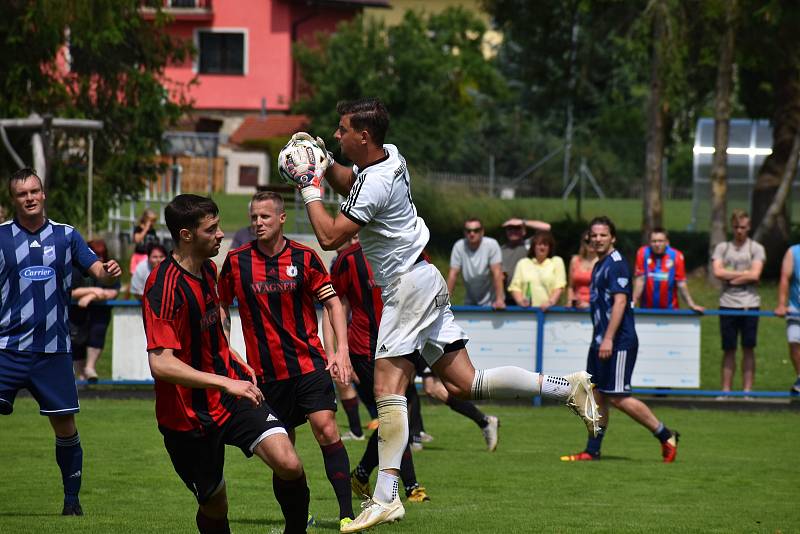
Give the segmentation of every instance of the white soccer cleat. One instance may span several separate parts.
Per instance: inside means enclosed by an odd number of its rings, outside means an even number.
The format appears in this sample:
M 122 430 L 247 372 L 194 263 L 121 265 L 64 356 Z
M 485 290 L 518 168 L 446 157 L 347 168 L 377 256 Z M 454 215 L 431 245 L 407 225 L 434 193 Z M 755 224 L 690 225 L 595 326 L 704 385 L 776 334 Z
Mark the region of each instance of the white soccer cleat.
M 593 386 L 590 381 L 591 375 L 585 371 L 582 371 L 563 376 L 570 384 L 570 392 L 566 402 L 567 407 L 577 415 L 582 418 L 590 434 L 595 438 L 599 431 L 599 422 L 600 416 L 596 402 L 592 390 Z
M 401 520 L 404 516 L 405 512 L 404 507 L 398 495 L 391 503 L 386 504 L 370 499 L 362 503 L 362 512 L 352 522 L 345 525 L 341 525 L 340 532 L 347 533 L 362 531 L 384 523 L 390 523 Z
M 488 451 L 493 452 L 496 450 L 499 437 L 498 433 L 499 423 L 499 419 L 495 416 L 490 415 L 486 416 L 487 426 L 481 429 L 487 446 Z

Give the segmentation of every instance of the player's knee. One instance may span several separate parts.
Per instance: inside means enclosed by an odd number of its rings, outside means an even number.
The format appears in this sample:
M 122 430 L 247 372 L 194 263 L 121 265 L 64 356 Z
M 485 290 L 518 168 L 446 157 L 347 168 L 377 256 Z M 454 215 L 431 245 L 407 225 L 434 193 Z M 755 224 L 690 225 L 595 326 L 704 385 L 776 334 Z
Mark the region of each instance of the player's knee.
M 284 455 L 276 464 L 274 467 L 275 474 L 282 480 L 295 480 L 303 474 L 303 466 L 301 460 L 293 450 L 292 453 Z
M 621 396 L 609 396 L 608 398 L 611 405 L 614 407 L 619 409 L 625 402 L 629 397 Z
M 218 486 L 203 494 L 197 494 L 197 500 L 201 511 L 208 517 L 217 518 L 225 517 L 227 515 L 228 507 L 226 487 L 223 479 Z
M 338 441 L 340 438 L 337 425 L 334 419 L 332 417 L 331 420 L 325 422 L 316 428 L 315 434 L 318 442 L 321 446 L 329 445 Z
M 444 385 L 446 392 L 455 397 L 462 400 L 469 400 L 471 397 L 471 388 L 466 388 L 454 383 L 449 382 L 445 382 Z M 443 398 L 445 399 L 439 399 L 445 402 L 447 397 Z

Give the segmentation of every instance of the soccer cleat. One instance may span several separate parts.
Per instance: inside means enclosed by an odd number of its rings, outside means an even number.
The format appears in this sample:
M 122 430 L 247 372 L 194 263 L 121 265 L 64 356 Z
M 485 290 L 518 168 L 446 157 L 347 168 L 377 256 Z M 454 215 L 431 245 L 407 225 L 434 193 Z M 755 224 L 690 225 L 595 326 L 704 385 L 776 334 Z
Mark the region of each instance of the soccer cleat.
M 570 391 L 566 403 L 567 407 L 577 415 L 582 418 L 591 436 L 596 437 L 599 431 L 599 421 L 600 417 L 596 402 L 592 390 L 593 386 L 590 381 L 591 375 L 584 371 L 580 371 L 563 377 L 570 383 Z
M 62 516 L 83 516 L 84 514 L 81 505 L 78 503 L 65 503 L 62 510 Z
M 367 425 L 367 429 L 372 431 L 376 430 L 379 426 L 379 421 L 376 417 L 376 419 L 372 419 Z
M 798 378 L 790 389 L 790 395 L 793 396 L 800 396 L 800 376 L 798 376 Z
M 341 519 L 340 520 L 340 532 L 347 532 L 345 529 L 349 524 L 353 522 L 353 518 L 346 517 Z
M 410 444 L 410 450 L 413 452 L 417 452 L 422 451 L 424 447 L 421 441 L 412 441 Z
M 372 492 L 369 480 L 362 482 L 357 476 L 355 471 L 353 471 L 350 478 L 351 482 L 351 488 L 354 495 L 359 498 L 369 498 L 372 496 Z
M 405 512 L 404 508 L 399 496 L 395 496 L 394 500 L 390 503 L 384 504 L 370 498 L 362 504 L 362 512 L 350 523 L 341 527 L 340 532 L 346 533 L 362 531 L 384 523 L 390 523 L 401 520 L 404 516 Z
M 420 441 L 423 443 L 429 443 L 433 441 L 434 437 L 424 431 L 419 432 Z
M 677 431 L 672 431 L 672 434 L 669 439 L 661 444 L 662 450 L 662 455 L 664 463 L 670 463 L 674 462 L 677 454 L 678 440 L 679 442 L 680 435 Z
M 488 451 L 493 452 L 496 450 L 499 438 L 498 429 L 500 425 L 499 420 L 496 416 L 490 415 L 486 416 L 487 426 L 481 429 L 487 446 Z
M 340 439 L 343 441 L 351 440 L 356 441 L 361 441 L 365 440 L 365 437 L 363 433 L 360 435 L 356 435 L 351 431 L 349 430 L 342 434 L 341 433 Z
M 580 453 L 561 456 L 559 460 L 567 462 L 582 461 L 590 461 L 599 460 L 599 454 L 596 456 L 589 453 L 585 451 L 580 452 Z
M 307 522 L 306 529 L 313 527 L 317 524 L 316 523 L 314 516 L 309 512 L 307 518 Z
M 431 500 L 427 493 L 425 488 L 421 486 L 417 486 L 410 490 L 412 491 L 407 492 L 407 499 L 409 502 L 420 503 L 425 502 Z

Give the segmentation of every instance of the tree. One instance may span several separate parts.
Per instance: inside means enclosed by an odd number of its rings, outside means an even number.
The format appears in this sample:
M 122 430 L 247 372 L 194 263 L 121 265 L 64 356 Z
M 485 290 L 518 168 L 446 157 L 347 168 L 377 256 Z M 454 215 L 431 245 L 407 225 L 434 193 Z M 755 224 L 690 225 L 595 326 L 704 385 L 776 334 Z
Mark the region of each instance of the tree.
M 711 171 L 711 206 L 709 240 L 709 251 L 711 254 L 717 244 L 726 240 L 727 202 L 727 153 L 731 113 L 733 86 L 733 69 L 735 46 L 736 22 L 738 15 L 738 5 L 736 0 L 723 1 L 723 15 L 719 18 L 723 19 L 722 37 L 719 41 L 719 48 L 714 110 L 714 143 L 715 149 Z M 709 280 L 716 280 L 709 269 Z
M 0 27 L 0 42 L 5 43 L 0 53 L 0 85 L 0 116 L 11 118 L 27 117 L 31 113 L 64 117 L 102 120 L 105 125 L 95 142 L 96 207 L 102 209 L 119 196 L 139 194 L 146 178 L 155 174 L 153 158 L 161 146 L 163 130 L 189 108 L 183 88 L 164 79 L 164 68 L 168 62 L 183 62 L 191 52 L 191 44 L 174 41 L 162 30 L 168 18 L 158 9 L 152 20 L 145 20 L 141 13 L 139 0 L 13 0 L 5 2 Z M 52 143 L 54 157 L 48 183 L 48 215 L 77 223 L 83 220 L 85 202 L 75 202 L 75 198 L 85 193 L 85 145 L 77 138 L 54 132 Z M 30 154 L 30 135 L 17 133 L 10 139 L 18 154 Z M 17 167 L 3 150 L 0 159 L 0 173 L 8 174 Z

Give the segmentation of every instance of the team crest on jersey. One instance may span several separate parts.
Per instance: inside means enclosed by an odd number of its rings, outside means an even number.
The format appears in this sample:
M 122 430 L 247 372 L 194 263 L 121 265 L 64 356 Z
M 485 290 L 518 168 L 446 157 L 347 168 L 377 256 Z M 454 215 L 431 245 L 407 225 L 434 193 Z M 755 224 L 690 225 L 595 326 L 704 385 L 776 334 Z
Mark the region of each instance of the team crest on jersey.
M 671 269 L 673 267 L 674 263 L 671 258 L 667 258 L 665 261 L 665 266 L 667 269 Z
M 296 266 L 289 264 L 291 265 L 287 266 L 286 271 L 287 276 L 291 277 L 293 278 L 297 276 L 298 272 L 297 268 Z
M 51 260 L 55 260 L 56 255 L 55 250 L 55 246 L 53 245 L 47 245 L 43 247 L 43 257 L 46 259 Z
M 617 283 L 618 283 L 620 287 L 625 288 L 628 284 L 628 278 L 617 278 Z

